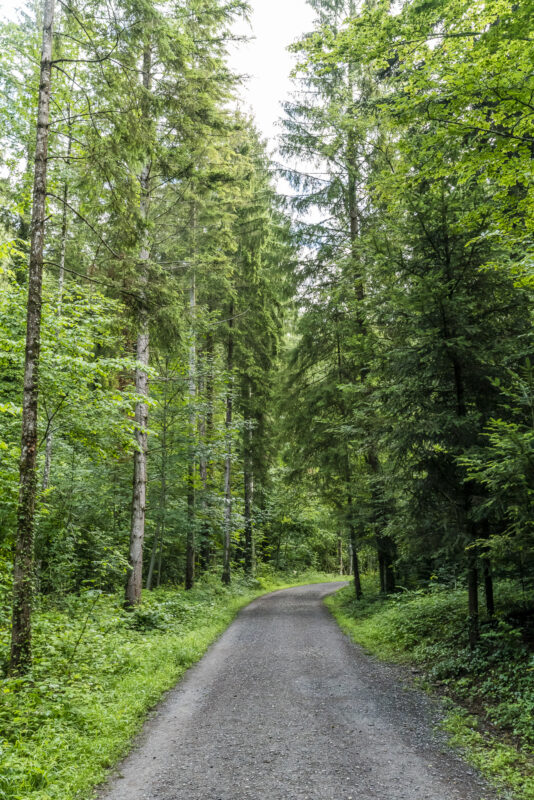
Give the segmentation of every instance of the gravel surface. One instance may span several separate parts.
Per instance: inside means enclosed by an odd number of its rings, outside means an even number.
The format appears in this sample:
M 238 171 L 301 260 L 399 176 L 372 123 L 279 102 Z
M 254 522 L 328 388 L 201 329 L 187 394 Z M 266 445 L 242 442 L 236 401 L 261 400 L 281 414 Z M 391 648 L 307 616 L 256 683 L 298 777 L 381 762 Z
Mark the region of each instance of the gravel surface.
M 217 643 L 168 696 L 145 727 L 133 751 L 119 767 L 116 775 L 100 796 L 101 800 L 375 800 L 491 800 L 492 796 L 476 773 L 448 749 L 444 738 L 433 730 L 440 713 L 435 703 L 403 681 L 400 669 L 376 662 L 343 635 L 321 600 L 343 584 L 320 584 L 280 591 L 256 600 L 242 612 Z

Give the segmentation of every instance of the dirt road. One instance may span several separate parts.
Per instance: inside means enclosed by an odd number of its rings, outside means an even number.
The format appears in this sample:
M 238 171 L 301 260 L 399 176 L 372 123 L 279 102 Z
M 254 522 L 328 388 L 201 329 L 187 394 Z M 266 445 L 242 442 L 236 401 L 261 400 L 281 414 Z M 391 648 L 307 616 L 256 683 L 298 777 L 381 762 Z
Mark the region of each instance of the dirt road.
M 259 599 L 246 608 L 204 658 L 168 696 L 144 731 L 136 748 L 119 768 L 118 775 L 100 797 L 105 800 L 483 800 L 492 798 L 472 769 L 449 751 L 443 738 L 432 731 L 439 711 L 425 695 L 402 683 L 398 669 L 383 665 L 368 657 L 342 634 L 321 600 L 341 584 L 321 584 L 281 591 Z

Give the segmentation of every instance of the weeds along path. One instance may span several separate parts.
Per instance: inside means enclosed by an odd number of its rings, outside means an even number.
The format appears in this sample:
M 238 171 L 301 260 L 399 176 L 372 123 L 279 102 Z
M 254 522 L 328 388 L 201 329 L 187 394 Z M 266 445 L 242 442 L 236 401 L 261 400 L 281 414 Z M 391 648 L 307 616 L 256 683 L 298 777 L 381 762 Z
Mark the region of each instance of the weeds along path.
M 116 778 L 101 792 L 101 800 L 352 800 L 489 800 L 492 796 L 475 773 L 448 749 L 444 738 L 434 731 L 439 710 L 425 695 L 403 684 L 396 669 L 376 662 L 345 637 L 321 601 L 342 584 L 319 584 L 280 591 L 260 598 L 247 607 L 202 660 L 169 695 L 146 726 L 135 749 L 120 766 Z

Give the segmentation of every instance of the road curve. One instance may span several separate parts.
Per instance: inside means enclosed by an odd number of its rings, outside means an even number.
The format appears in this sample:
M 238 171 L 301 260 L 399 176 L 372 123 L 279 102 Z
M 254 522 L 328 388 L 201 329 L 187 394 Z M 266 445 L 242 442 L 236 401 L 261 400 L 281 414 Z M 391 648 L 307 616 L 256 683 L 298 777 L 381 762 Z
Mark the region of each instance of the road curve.
M 443 738 L 434 732 L 438 709 L 424 694 L 403 683 L 396 668 L 378 663 L 345 637 L 321 601 L 342 584 L 320 584 L 284 590 L 259 598 L 241 612 L 235 622 L 163 702 L 146 726 L 137 744 L 100 797 L 104 800 L 488 800 L 493 797 L 473 771 L 448 749 Z

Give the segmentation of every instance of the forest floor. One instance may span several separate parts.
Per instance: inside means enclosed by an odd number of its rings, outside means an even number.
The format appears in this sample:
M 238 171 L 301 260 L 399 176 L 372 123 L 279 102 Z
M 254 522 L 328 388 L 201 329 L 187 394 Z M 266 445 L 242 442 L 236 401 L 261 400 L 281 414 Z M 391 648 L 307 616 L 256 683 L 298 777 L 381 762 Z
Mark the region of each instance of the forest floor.
M 400 668 L 378 662 L 345 637 L 321 601 L 343 583 L 299 587 L 264 596 L 250 604 L 204 657 L 162 703 L 109 786 L 101 791 L 100 800 L 350 800 L 490 800 L 493 796 L 474 769 L 465 764 L 448 746 L 445 734 L 439 732 L 440 706 L 407 682 Z

